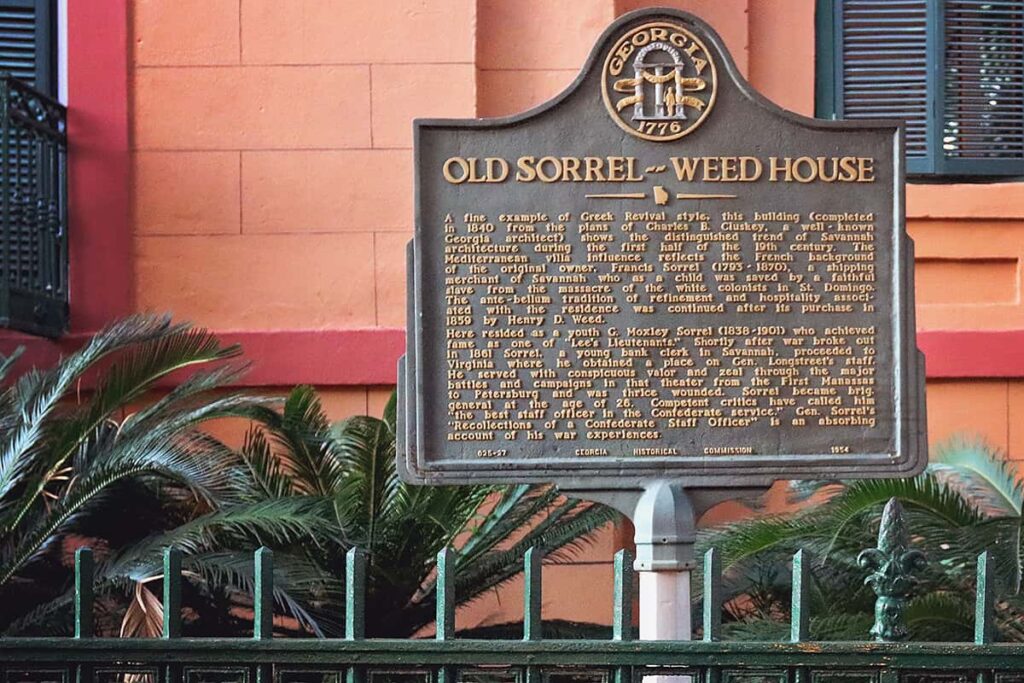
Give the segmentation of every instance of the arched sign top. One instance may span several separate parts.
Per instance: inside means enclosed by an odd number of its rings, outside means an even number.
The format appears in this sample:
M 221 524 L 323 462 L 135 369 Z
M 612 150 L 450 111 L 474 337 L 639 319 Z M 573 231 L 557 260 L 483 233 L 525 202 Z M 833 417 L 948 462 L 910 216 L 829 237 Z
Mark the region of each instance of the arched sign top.
M 671 141 L 680 139 L 697 128 L 711 112 L 715 99 L 717 87 L 717 70 L 714 58 L 696 35 L 679 22 L 657 21 L 641 25 L 623 34 L 608 50 L 602 73 L 602 95 L 607 111 L 617 125 L 636 137 L 653 141 Z M 651 53 L 669 55 L 670 61 L 647 60 Z M 628 75 L 626 65 L 631 62 L 632 68 Z

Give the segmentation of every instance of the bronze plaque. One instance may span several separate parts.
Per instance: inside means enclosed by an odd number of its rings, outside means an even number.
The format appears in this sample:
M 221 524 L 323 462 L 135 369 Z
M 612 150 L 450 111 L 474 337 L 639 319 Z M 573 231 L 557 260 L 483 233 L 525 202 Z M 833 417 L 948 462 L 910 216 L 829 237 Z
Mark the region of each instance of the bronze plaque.
M 780 478 L 901 476 L 919 472 L 926 461 L 923 360 L 915 345 L 912 244 L 904 231 L 902 127 L 895 121 L 835 122 L 810 119 L 782 110 L 751 90 L 713 30 L 692 16 L 668 10 L 646 10 L 622 17 L 603 34 L 575 82 L 554 100 L 518 116 L 476 120 L 419 120 L 415 123 L 416 227 L 409 251 L 408 350 L 400 365 L 400 466 L 410 481 L 427 483 L 552 482 L 571 487 L 636 488 L 653 479 L 673 479 L 692 487 L 761 485 Z

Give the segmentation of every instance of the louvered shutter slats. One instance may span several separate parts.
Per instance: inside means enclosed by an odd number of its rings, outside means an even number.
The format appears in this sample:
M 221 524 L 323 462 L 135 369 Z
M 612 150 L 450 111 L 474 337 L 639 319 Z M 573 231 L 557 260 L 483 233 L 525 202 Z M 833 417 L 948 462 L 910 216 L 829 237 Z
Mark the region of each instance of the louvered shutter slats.
M 0 8 L 0 70 L 8 71 L 15 77 L 35 85 L 37 80 L 39 46 L 37 42 L 37 13 L 34 3 L 4 3 Z
M 883 0 L 846 0 L 842 6 L 842 116 L 849 119 L 902 118 L 907 121 L 907 152 L 909 156 L 922 157 L 928 152 L 928 141 L 926 133 L 928 104 L 927 68 L 927 34 L 922 21 L 927 12 L 925 0 L 911 0 L 904 2 L 887 2 Z
M 945 47 L 944 75 L 946 93 L 943 104 L 943 155 L 950 159 L 999 159 L 1024 161 L 1024 2 L 992 2 L 977 0 L 947 0 L 944 37 Z
M 910 172 L 958 175 L 1024 175 L 1024 0 L 819 0 L 828 6 L 824 28 L 830 31 L 832 56 L 826 62 L 825 83 L 834 90 L 832 97 L 819 98 L 819 109 L 847 119 L 897 118 L 905 121 L 907 165 Z

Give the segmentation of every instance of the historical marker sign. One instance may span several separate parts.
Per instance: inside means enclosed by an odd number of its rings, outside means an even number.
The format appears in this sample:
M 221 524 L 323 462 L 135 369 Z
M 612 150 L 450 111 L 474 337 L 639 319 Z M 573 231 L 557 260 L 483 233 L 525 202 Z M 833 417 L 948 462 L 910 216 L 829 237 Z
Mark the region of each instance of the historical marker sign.
M 602 35 L 578 79 L 561 96 L 527 113 L 500 120 L 417 120 L 415 138 L 417 181 L 415 238 L 410 246 L 408 348 L 400 370 L 402 463 L 410 480 L 428 483 L 551 481 L 576 487 L 636 488 L 653 479 L 672 479 L 693 487 L 755 486 L 780 478 L 895 476 L 917 472 L 925 463 L 923 363 L 914 341 L 913 247 L 904 230 L 902 131 L 896 122 L 821 122 L 783 111 L 760 96 L 743 80 L 716 33 L 690 15 L 657 9 L 625 16 Z

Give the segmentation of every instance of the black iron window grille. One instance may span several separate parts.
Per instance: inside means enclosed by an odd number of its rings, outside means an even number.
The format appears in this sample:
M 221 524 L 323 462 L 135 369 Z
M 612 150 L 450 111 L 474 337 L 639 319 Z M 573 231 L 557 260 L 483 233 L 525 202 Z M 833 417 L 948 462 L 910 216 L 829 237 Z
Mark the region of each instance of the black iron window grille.
M 0 77 L 0 236 L 0 325 L 43 336 L 58 336 L 67 329 L 68 316 L 67 181 L 66 109 L 57 102 L 4 72 Z
M 67 166 L 66 110 L 54 98 L 56 90 L 55 0 L 0 0 L 0 326 L 47 336 L 58 336 L 68 328 Z

